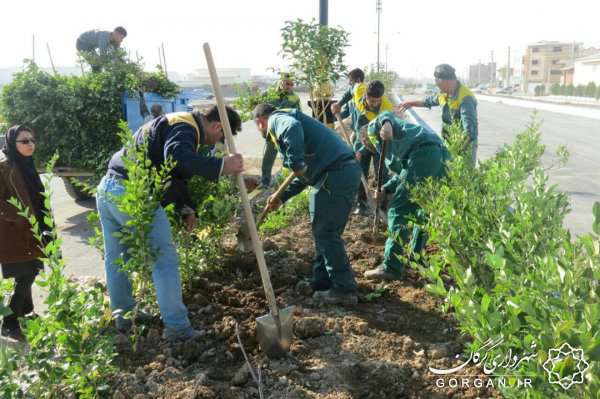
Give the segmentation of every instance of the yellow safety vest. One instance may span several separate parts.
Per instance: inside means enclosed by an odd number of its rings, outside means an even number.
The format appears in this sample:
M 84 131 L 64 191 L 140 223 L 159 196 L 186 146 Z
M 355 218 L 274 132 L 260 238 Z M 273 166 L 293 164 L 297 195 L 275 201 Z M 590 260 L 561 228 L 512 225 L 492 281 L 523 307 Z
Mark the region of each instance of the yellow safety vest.
M 379 113 L 386 111 L 393 111 L 393 105 L 386 95 L 383 96 L 381 104 L 377 113 L 367 109 L 367 105 L 364 100 L 364 96 L 367 87 L 365 83 L 360 83 L 354 91 L 353 96 L 353 100 L 355 105 L 357 109 L 360 113 L 365 115 L 368 121 L 371 121 L 376 118 Z
M 199 127 L 191 113 L 187 112 L 178 112 L 174 113 L 170 113 L 166 115 L 166 118 L 170 127 L 178 123 L 185 123 L 191 126 L 195 129 L 196 133 L 196 152 L 200 149 L 201 140 L 200 135 L 200 131 Z
M 465 97 L 474 97 L 473 93 L 466 86 L 461 84 L 459 87 L 458 94 L 454 99 L 446 93 L 440 93 L 438 97 L 439 103 L 442 107 L 447 104 L 451 112 L 452 117 L 454 117 L 454 113 L 459 109 Z

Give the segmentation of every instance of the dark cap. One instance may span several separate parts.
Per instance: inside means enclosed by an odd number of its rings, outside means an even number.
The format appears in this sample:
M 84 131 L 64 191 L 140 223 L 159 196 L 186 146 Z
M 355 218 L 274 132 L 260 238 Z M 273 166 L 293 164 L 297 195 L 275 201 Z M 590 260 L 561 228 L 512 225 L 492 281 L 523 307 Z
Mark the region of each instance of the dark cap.
M 434 76 L 436 79 L 443 80 L 457 80 L 454 68 L 448 64 L 441 64 L 435 67 Z

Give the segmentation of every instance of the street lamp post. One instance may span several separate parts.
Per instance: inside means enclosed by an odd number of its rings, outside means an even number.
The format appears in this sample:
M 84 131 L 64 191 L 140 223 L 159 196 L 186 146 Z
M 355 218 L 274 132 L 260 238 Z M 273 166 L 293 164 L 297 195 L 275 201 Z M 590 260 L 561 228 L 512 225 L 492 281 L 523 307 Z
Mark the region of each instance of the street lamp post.
M 382 8 L 382 0 L 376 0 L 377 23 L 377 72 L 380 72 L 380 20 Z

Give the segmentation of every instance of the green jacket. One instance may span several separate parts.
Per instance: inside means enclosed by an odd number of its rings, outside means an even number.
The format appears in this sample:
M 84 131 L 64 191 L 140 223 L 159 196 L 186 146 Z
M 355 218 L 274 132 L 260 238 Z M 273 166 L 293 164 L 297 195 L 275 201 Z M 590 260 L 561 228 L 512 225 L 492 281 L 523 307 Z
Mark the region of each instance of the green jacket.
M 457 89 L 452 96 L 442 93 L 437 94 L 425 97 L 424 101 L 424 105 L 429 108 L 433 106 L 442 106 L 442 120 L 445 125 L 451 125 L 455 122 L 459 122 L 469 137 L 471 141 L 477 140 L 478 136 L 477 102 L 472 92 L 465 86 L 459 83 Z M 444 126 L 443 131 L 445 136 L 446 130 Z
M 283 202 L 302 191 L 307 186 L 319 186 L 326 175 L 327 169 L 339 161 L 354 158 L 353 152 L 336 133 L 321 123 L 297 110 L 288 109 L 276 110 L 269 118 L 267 135 L 269 139 L 273 141 L 278 150 L 283 155 L 283 165 L 295 172 L 304 170 L 304 176 L 295 178 L 282 195 L 281 199 Z
M 390 121 L 393 128 L 393 137 L 387 150 L 385 156 L 385 164 L 388 169 L 396 174 L 384 185 L 385 190 L 393 193 L 402 181 L 402 171 L 408 167 L 407 162 L 410 156 L 411 152 L 425 145 L 432 144 L 443 146 L 442 141 L 438 135 L 421 126 L 409 123 L 398 117 L 392 112 L 387 111 L 381 114 L 369 124 L 368 129 L 369 137 L 374 144 L 376 148 L 381 149 L 381 139 L 379 135 L 381 128 L 386 121 Z

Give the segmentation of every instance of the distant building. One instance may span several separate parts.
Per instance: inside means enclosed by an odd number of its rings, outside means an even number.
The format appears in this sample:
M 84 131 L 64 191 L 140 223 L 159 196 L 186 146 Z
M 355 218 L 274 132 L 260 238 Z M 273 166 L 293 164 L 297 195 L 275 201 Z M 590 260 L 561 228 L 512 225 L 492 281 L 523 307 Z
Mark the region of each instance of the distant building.
M 478 63 L 469 67 L 469 72 L 468 85 L 471 87 L 476 87 L 482 85 L 488 85 L 492 84 L 496 82 L 496 63 L 490 63 L 486 64 Z
M 574 86 L 581 85 L 586 85 L 593 81 L 596 85 L 600 85 L 600 52 L 576 59 L 573 65 L 572 83 Z
M 222 68 L 217 70 L 219 81 L 222 85 L 240 84 L 249 81 L 251 78 L 251 68 Z M 179 81 L 176 83 L 182 87 L 198 87 L 211 84 L 210 77 L 208 69 L 197 69 L 188 76 L 186 80 Z
M 548 90 L 552 84 L 559 83 L 569 79 L 568 67 L 587 50 L 583 48 L 582 43 L 571 42 L 545 41 L 541 41 L 528 46 L 527 50 L 522 60 L 523 91 L 530 94 L 534 93 L 536 87 L 542 85 Z

